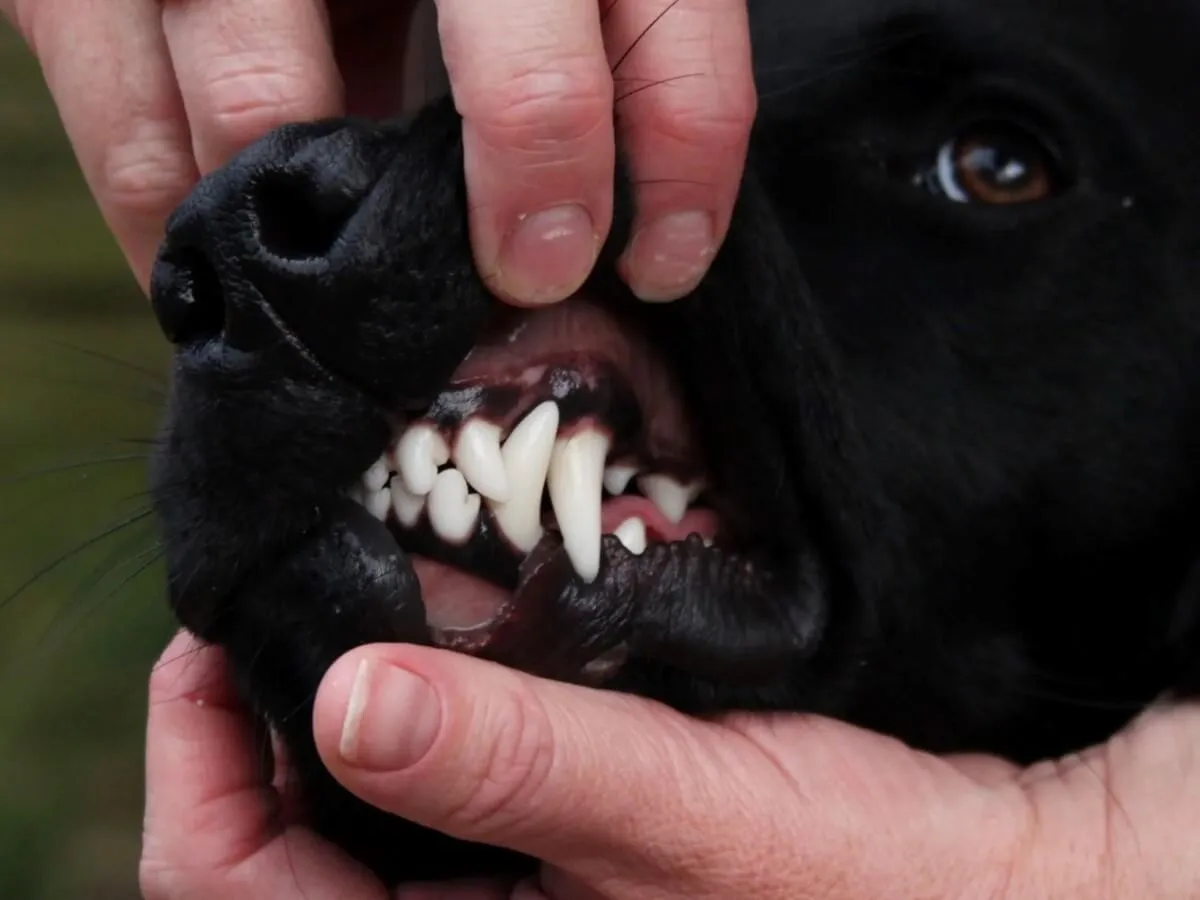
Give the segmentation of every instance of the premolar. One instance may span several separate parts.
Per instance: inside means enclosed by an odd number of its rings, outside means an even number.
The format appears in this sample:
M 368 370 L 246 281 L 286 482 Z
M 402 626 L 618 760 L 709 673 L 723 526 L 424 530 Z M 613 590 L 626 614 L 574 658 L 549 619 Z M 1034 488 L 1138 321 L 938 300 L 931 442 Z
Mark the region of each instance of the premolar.
M 620 495 L 626 490 L 631 480 L 638 474 L 638 469 L 634 466 L 626 464 L 612 464 L 605 469 L 603 479 L 604 488 L 610 494 L 616 496 Z
M 438 475 L 439 467 L 449 462 L 450 456 L 449 447 L 438 429 L 432 424 L 420 422 L 406 428 L 392 454 L 394 467 L 411 493 L 418 496 L 428 495 L 432 490 Z
M 445 540 L 460 544 L 469 539 L 475 530 L 481 503 L 480 495 L 469 493 L 467 482 L 460 471 L 450 468 L 438 474 L 428 500 L 428 512 L 430 524 L 436 534 Z
M 612 533 L 633 555 L 641 555 L 647 548 L 647 533 L 645 523 L 639 517 L 632 517 L 619 525 Z
M 425 508 L 426 498 L 412 493 L 402 482 L 402 478 L 394 478 L 390 484 L 391 498 L 391 507 L 399 523 L 406 528 L 414 528 L 418 523 Z
M 453 461 L 471 487 L 488 499 L 501 503 L 508 501 L 511 496 L 510 483 L 500 445 L 501 433 L 499 426 L 479 418 L 474 418 L 467 421 L 459 430 L 453 452 Z
M 702 482 L 683 484 L 670 476 L 659 474 L 642 475 L 638 480 L 638 486 L 642 493 L 652 501 L 655 505 L 673 525 L 681 522 L 689 506 L 705 488 Z

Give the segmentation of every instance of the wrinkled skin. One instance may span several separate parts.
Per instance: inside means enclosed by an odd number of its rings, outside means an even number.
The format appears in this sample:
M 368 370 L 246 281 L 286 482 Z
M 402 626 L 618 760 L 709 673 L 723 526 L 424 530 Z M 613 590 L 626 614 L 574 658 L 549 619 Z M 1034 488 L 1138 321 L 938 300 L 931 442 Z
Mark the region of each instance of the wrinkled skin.
M 627 187 L 618 176 L 618 223 L 589 291 L 636 316 L 679 377 L 714 479 L 728 496 L 752 575 L 688 564 L 679 548 L 652 548 L 636 590 L 564 590 L 521 618 L 491 656 L 540 674 L 572 679 L 586 659 L 625 641 L 631 656 L 607 683 L 699 714 L 737 707 L 817 711 L 884 731 L 931 751 L 985 751 L 1026 762 L 1104 739 L 1162 692 L 1200 688 L 1200 605 L 1193 584 L 1200 534 L 1200 270 L 1200 141 L 1194 36 L 1200 32 L 1200 1 L 1161 0 L 1151 13 L 1134 0 L 944 0 L 938 4 L 895 0 L 751 1 L 761 111 L 731 234 L 695 294 L 667 307 L 637 305 L 611 273 L 630 213 Z M 269 136 L 203 182 L 174 217 L 154 276 L 154 307 L 176 348 L 171 401 L 154 470 L 154 491 L 167 545 L 171 604 L 184 627 L 227 649 L 253 706 L 280 731 L 295 758 L 313 825 L 389 881 L 519 869 L 523 862 L 487 848 L 460 848 L 441 862 L 443 839 L 366 807 L 339 787 L 316 759 L 310 703 L 326 667 L 356 644 L 430 641 L 412 562 L 383 524 L 342 496 L 390 440 L 395 416 L 422 410 L 436 397 L 496 306 L 471 264 L 457 114 L 441 100 L 408 122 L 293 125 Z M 912 180 L 980 117 L 1033 129 L 1058 153 L 1059 188 L 1039 203 L 958 204 Z

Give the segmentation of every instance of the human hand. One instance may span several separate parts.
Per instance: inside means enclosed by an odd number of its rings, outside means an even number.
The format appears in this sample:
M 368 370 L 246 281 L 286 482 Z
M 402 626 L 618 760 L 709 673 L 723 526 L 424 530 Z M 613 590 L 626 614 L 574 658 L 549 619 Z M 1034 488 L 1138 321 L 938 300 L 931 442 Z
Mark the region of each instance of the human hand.
M 441 885 L 412 885 L 390 893 L 369 872 L 304 826 L 302 804 L 289 777 L 286 755 L 280 746 L 270 747 L 237 697 L 222 652 L 180 633 L 165 650 L 151 677 L 146 760 L 146 801 L 140 881 L 144 900 L 503 900 L 511 896 L 512 884 L 469 882 Z
M 670 299 L 686 293 L 701 277 L 726 230 L 740 175 L 755 105 L 744 0 L 438 0 L 439 27 L 454 98 L 462 115 L 472 240 L 479 268 L 499 296 L 524 305 L 556 301 L 572 293 L 588 274 L 611 223 L 614 158 L 614 100 L 638 192 L 639 216 L 621 271 L 644 299 Z M 199 178 L 276 125 L 348 113 L 382 116 L 400 111 L 403 55 L 415 0 L 329 0 L 241 0 L 0 0 L 0 12 L 13 21 L 37 55 L 88 184 L 144 289 L 167 217 Z
M 1200 895 L 1200 870 L 1189 849 L 1200 824 L 1195 746 L 1200 745 L 1200 709 L 1185 706 L 1151 711 L 1123 735 L 1084 755 L 1024 770 L 986 757 L 937 758 L 850 726 L 816 717 L 735 715 L 704 723 L 636 698 L 549 682 L 446 651 L 406 646 L 372 646 L 351 652 L 330 670 L 316 699 L 315 728 L 322 757 L 337 779 L 369 803 L 454 836 L 504 846 L 546 861 L 539 886 L 522 886 L 513 897 L 561 900 L 661 900 L 741 897 L 840 900 L 892 897 L 967 898 L 1190 898 Z

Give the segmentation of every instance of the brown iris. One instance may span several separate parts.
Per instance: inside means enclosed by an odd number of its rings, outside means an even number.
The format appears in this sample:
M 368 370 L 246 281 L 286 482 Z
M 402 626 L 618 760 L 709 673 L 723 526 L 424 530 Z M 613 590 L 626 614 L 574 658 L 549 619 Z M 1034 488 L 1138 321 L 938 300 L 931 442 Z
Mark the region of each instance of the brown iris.
M 1001 205 L 1030 203 L 1045 199 L 1055 193 L 1057 184 L 1051 153 L 1032 134 L 1011 126 L 997 125 L 976 127 L 948 143 L 939 158 L 938 173 L 942 187 L 952 199 L 959 202 Z

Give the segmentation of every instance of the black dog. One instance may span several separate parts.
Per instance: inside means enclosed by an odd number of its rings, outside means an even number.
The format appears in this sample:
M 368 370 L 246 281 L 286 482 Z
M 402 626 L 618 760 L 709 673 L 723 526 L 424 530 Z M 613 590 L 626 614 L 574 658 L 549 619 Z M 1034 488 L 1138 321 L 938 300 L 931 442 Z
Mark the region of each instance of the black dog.
M 152 482 L 169 558 L 171 603 L 186 628 L 227 649 L 255 708 L 282 733 L 296 758 L 315 827 L 389 880 L 498 871 L 522 862 L 485 848 L 460 846 L 369 809 L 340 789 L 318 762 L 311 735 L 311 699 L 324 670 L 345 651 L 369 641 L 437 642 L 544 675 L 646 694 L 698 715 L 734 708 L 812 710 L 872 727 L 933 751 L 988 751 L 1026 762 L 1101 741 L 1159 695 L 1200 689 L 1200 606 L 1193 573 L 1200 549 L 1200 137 L 1200 0 L 815 0 L 751 2 L 761 107 L 732 231 L 704 284 L 681 303 L 638 304 L 612 273 L 631 218 L 628 183 L 618 177 L 618 225 L 592 281 L 561 309 L 524 322 L 489 296 L 470 260 L 458 117 L 445 101 L 402 123 L 312 123 L 283 128 L 204 181 L 174 217 L 154 277 L 154 307 L 175 349 L 173 393 Z M 483 576 L 469 588 L 423 597 L 417 577 L 452 577 L 454 568 Z M 509 456 L 496 443 L 528 420 Z

